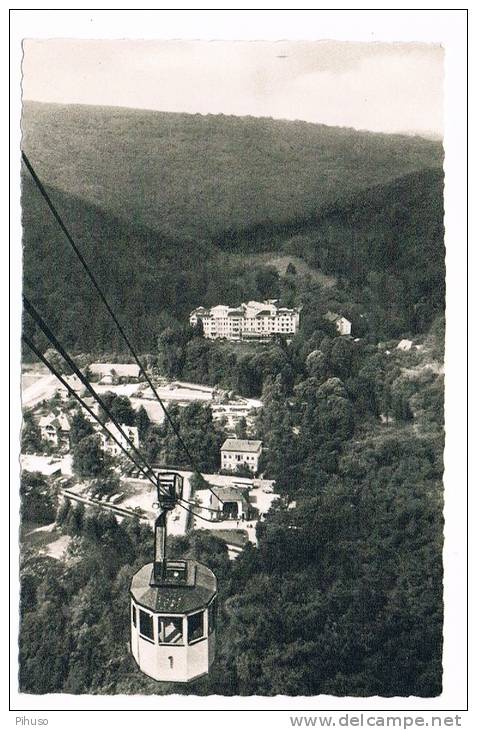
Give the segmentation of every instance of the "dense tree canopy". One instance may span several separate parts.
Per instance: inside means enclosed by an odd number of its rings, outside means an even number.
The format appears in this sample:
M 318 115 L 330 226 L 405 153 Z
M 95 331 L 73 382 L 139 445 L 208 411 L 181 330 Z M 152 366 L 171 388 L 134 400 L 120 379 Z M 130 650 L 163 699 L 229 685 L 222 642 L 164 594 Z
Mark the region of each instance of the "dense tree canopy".
M 270 229 L 301 219 L 371 187 L 388 182 L 418 170 L 442 166 L 443 152 L 442 143 L 411 136 L 373 133 L 302 122 L 252 117 L 169 113 L 121 108 L 76 105 L 42 104 L 26 101 L 22 110 L 23 146 L 45 183 L 98 206 L 123 221 L 135 220 L 152 230 L 178 237 L 215 238 L 225 245 L 233 246 L 243 230 L 252 241 L 270 238 Z M 399 201 L 393 204 L 393 218 L 405 220 L 405 211 L 401 212 Z M 128 161 L 127 172 L 122 164 L 126 153 Z M 98 156 L 98 149 L 107 150 L 107 154 Z M 394 241 L 387 247 L 392 253 Z
M 23 419 L 21 437 L 21 447 L 22 453 L 34 453 L 39 451 L 42 445 L 41 432 L 39 427 L 33 416 L 33 413 L 29 410 L 25 410 L 23 413 Z
M 56 500 L 49 490 L 47 480 L 40 473 L 23 471 L 21 477 L 20 491 L 21 505 L 21 515 L 22 521 L 43 524 L 51 523 L 55 519 L 56 509 Z
M 110 420 L 109 412 L 118 423 L 131 426 L 135 425 L 136 419 L 136 414 L 128 397 L 126 396 L 119 395 L 113 392 L 106 392 L 101 395 L 101 399 L 108 411 L 103 413 L 102 409 L 102 417 L 106 420 Z
M 106 471 L 108 463 L 107 457 L 103 450 L 98 436 L 95 434 L 84 437 L 76 444 L 73 450 L 73 468 L 76 474 L 80 477 L 97 477 L 102 475 Z
M 73 448 L 84 438 L 93 434 L 94 430 L 93 424 L 84 415 L 82 411 L 78 411 L 71 417 L 70 428 L 70 443 Z

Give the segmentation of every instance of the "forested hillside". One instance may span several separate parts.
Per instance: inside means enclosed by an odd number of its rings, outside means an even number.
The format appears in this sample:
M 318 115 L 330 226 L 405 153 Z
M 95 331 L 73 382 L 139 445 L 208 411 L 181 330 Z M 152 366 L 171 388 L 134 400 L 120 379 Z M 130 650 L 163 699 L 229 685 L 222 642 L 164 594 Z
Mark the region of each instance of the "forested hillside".
M 318 306 L 326 311 L 330 299 L 348 302 L 348 316 L 353 316 L 351 304 L 360 305 L 367 318 L 372 335 L 378 338 L 427 330 L 435 315 L 443 312 L 445 279 L 443 229 L 442 172 L 426 170 L 359 194 L 341 208 L 336 206 L 317 220 L 294 221 L 287 226 L 270 225 L 246 234 L 242 231 L 219 242 L 191 237 L 171 238 L 136 223 L 125 222 L 80 199 L 50 188 L 51 197 L 96 273 L 97 277 L 141 351 L 155 352 L 157 337 L 166 325 L 186 321 L 190 310 L 200 303 L 207 306 L 223 302 L 237 304 L 246 300 L 280 296 L 289 307 L 305 303 L 305 328 L 309 311 Z M 67 345 L 78 351 L 121 352 L 124 348 L 109 318 L 32 181 L 26 176 L 23 183 L 24 283 L 26 293 L 38 305 Z M 266 239 L 268 249 L 300 256 L 313 269 L 340 276 L 340 292 L 323 291 L 303 276 L 291 275 L 279 278 L 276 271 L 247 257 L 251 252 L 263 250 Z M 241 257 L 226 255 L 230 248 Z
M 442 144 L 421 138 L 360 132 L 350 129 L 262 118 L 177 114 L 120 108 L 73 105 L 66 106 L 26 102 L 23 116 L 23 147 L 44 182 L 100 208 L 133 225 L 147 226 L 165 235 L 209 238 L 263 224 L 287 223 L 316 215 L 338 202 L 346 202 L 356 192 L 429 167 L 442 167 Z
M 296 122 L 231 117 L 170 114 L 122 109 L 25 103 L 23 123 L 25 149 L 64 220 L 81 247 L 140 350 L 154 352 L 158 335 L 167 324 L 183 321 L 194 306 L 281 296 L 291 306 L 300 305 L 307 295 L 309 281 L 278 281 L 275 271 L 246 258 L 250 253 L 272 250 L 300 256 L 313 269 L 340 276 L 352 302 L 363 305 L 374 337 L 425 331 L 444 305 L 444 266 L 441 144 L 417 138 L 381 135 Z M 29 176 L 25 172 L 22 199 L 24 234 L 24 280 L 26 292 L 55 326 L 67 345 L 77 350 L 121 352 L 123 346 Z M 232 262 L 225 254 L 230 251 L 243 257 Z

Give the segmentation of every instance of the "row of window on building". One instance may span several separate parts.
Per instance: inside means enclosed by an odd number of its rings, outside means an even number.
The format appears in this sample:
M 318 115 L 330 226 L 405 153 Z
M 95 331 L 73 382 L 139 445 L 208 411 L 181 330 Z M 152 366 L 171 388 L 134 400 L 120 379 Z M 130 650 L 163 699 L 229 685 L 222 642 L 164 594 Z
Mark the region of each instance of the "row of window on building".
M 237 454 L 233 455 L 234 454 L 224 454 L 223 457 L 225 461 L 230 460 L 228 461 L 235 459 L 235 461 L 240 461 L 244 460 L 254 462 L 257 460 L 257 457 L 253 456 Z
M 201 320 L 205 337 L 238 339 L 245 338 L 253 338 L 257 336 L 270 336 L 277 333 L 294 334 L 298 331 L 300 310 L 278 306 L 278 300 L 267 300 L 263 302 L 250 301 L 242 304 L 238 307 L 231 307 L 227 305 L 218 305 L 207 309 L 201 306 L 192 311 L 190 315 L 190 323 L 193 327 Z
M 216 620 L 216 601 L 212 600 L 207 609 L 185 616 L 156 616 L 132 604 L 132 618 L 133 626 L 138 629 L 140 637 L 153 643 L 171 645 L 178 645 L 191 644 L 205 638 L 215 630 Z

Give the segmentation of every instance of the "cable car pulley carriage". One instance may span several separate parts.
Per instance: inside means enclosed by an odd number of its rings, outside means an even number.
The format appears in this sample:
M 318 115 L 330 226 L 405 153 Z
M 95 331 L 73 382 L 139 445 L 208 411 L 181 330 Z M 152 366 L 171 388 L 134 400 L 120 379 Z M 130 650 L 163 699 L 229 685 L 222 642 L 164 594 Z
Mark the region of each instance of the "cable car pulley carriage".
M 173 682 L 189 682 L 207 673 L 215 658 L 216 601 L 217 586 L 216 577 L 211 570 L 194 560 L 171 560 L 167 558 L 167 516 L 182 496 L 183 477 L 177 473 L 159 473 L 157 489 L 159 512 L 154 528 L 154 561 L 144 566 L 133 576 L 130 587 L 131 607 L 131 651 L 140 670 L 155 680 Z

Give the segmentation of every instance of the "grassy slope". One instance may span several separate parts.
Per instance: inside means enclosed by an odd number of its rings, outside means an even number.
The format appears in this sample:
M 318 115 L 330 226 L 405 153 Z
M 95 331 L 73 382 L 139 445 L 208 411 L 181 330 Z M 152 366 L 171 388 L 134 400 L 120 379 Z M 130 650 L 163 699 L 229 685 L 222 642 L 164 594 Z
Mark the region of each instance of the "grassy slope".
M 223 261 L 233 264 L 239 264 L 243 262 L 253 263 L 270 266 L 276 269 L 281 277 L 285 276 L 290 263 L 294 266 L 298 276 L 309 276 L 311 280 L 321 285 L 326 288 L 330 288 L 336 284 L 336 278 L 325 274 L 309 264 L 301 258 L 295 255 L 287 255 L 273 250 L 261 253 L 227 253 L 223 255 Z
M 144 225 L 167 234 L 216 237 L 227 231 L 244 230 L 260 224 L 278 224 L 308 217 L 371 186 L 389 182 L 410 172 L 442 165 L 442 147 L 440 143 L 409 137 L 375 134 L 348 129 L 270 119 L 191 115 L 75 105 L 67 106 L 27 102 L 24 108 L 23 126 L 24 134 L 23 146 L 43 180 L 66 193 L 79 197 L 132 224 Z

